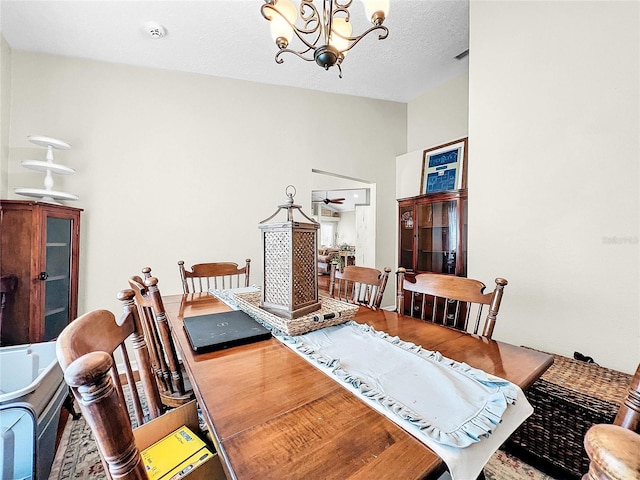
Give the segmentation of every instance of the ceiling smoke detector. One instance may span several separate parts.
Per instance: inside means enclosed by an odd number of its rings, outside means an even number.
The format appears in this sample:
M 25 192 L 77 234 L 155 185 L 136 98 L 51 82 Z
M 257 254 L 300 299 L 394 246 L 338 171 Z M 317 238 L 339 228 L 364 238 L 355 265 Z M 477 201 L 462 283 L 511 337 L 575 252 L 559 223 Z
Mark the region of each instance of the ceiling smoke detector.
M 145 32 L 153 39 L 159 39 L 165 36 L 166 30 L 163 26 L 157 23 L 153 22 L 147 22 L 144 27 Z

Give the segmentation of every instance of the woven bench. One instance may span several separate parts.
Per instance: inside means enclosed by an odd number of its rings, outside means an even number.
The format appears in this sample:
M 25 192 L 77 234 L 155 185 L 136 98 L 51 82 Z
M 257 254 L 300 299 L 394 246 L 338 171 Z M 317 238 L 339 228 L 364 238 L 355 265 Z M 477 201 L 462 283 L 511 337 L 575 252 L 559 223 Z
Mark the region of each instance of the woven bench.
M 613 423 L 619 407 L 628 390 L 632 376 L 621 372 L 554 354 L 554 364 L 525 392 L 527 398 L 534 408 L 534 412 L 510 438 L 505 447 L 515 447 L 515 452 L 522 451 L 566 473 L 567 478 L 578 478 L 588 471 L 589 460 L 583 446 L 583 439 L 590 426 L 599 423 Z

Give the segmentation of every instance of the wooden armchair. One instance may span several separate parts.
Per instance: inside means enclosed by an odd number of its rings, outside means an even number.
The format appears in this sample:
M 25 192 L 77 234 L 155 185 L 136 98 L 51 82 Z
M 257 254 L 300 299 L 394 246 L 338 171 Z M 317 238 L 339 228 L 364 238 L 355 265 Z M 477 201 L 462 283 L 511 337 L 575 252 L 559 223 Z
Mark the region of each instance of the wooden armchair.
M 342 301 L 362 305 L 375 310 L 379 308 L 382 300 L 383 295 L 391 268 L 386 267 L 383 272 L 374 268 L 357 266 L 346 266 L 342 272 L 339 271 L 336 263 L 332 263 L 330 276 L 329 293 L 332 298 L 336 298 Z
M 185 381 L 167 319 L 163 302 L 158 286 L 158 279 L 151 276 L 151 270 L 148 266 L 142 269 L 144 279 L 138 276 L 131 277 L 128 282 L 135 293 L 135 302 L 138 308 L 154 374 L 158 385 L 162 402 L 166 407 L 176 407 L 186 403 L 194 398 L 194 394 L 190 386 L 185 386 Z
M 198 421 L 195 401 L 163 414 L 163 409 L 156 382 L 152 374 L 150 360 L 137 308 L 133 300 L 135 295 L 134 290 L 123 290 L 118 296 L 125 308 L 119 322 L 110 311 L 96 310 L 77 318 L 64 329 L 57 339 L 56 352 L 66 382 L 70 387 L 94 436 L 108 478 L 131 480 L 147 480 L 147 475 L 139 452 L 185 424 L 197 432 Z M 193 478 L 224 478 L 218 456 L 214 457 L 193 471 Z M 136 381 L 125 343 L 128 338 L 131 342 L 140 379 L 141 391 L 136 388 Z M 138 427 L 134 430 L 126 404 L 132 404 Z M 117 371 L 116 357 L 120 363 L 119 367 L 124 370 L 124 375 Z M 123 386 L 122 377 L 126 378 L 127 385 Z
M 400 315 L 405 315 L 405 292 L 411 292 L 407 295 L 410 299 L 409 310 L 411 316 L 417 314 L 422 319 L 469 332 L 469 321 L 472 317 L 474 321 L 470 332 L 478 335 L 484 305 L 489 306 L 482 330 L 482 336 L 491 338 L 497 318 L 504 287 L 508 284 L 507 280 L 500 278 L 495 279 L 496 287 L 492 292 L 484 293 L 486 286 L 480 281 L 457 276 L 437 274 L 419 274 L 415 276 L 415 280 L 411 281 L 405 277 L 406 270 L 400 267 L 397 274 L 397 310 Z
M 108 475 L 118 478 L 147 478 L 139 453 L 136 449 L 130 417 L 125 406 L 127 403 L 119 373 L 116 369 L 115 354 L 119 350 L 128 386 L 137 385 L 124 341 L 130 336 L 149 417 L 156 418 L 162 414 L 163 409 L 156 383 L 151 374 L 151 366 L 146 344 L 137 310 L 133 300 L 135 294 L 131 289 L 120 293 L 118 297 L 124 304 L 124 312 L 118 324 L 110 311 L 98 310 L 85 314 L 69 324 L 58 337 L 56 345 L 57 358 L 64 373 L 65 380 L 70 387 L 93 433 Z M 127 388 L 130 401 L 133 407 L 137 424 L 144 424 L 146 418 L 137 388 Z
M 245 267 L 239 268 L 238 263 L 228 262 L 205 263 L 193 265 L 190 271 L 185 269 L 183 260 L 178 263 L 184 293 L 205 292 L 212 288 L 223 290 L 223 289 L 236 288 L 243 286 L 248 288 L 250 273 L 250 259 L 246 259 Z
M 3 311 L 8 301 L 10 301 L 17 287 L 18 279 L 16 275 L 10 274 L 12 275 L 5 275 L 0 277 L 0 341 L 2 334 L 2 323 Z
M 613 424 L 598 424 L 591 427 L 585 436 L 584 445 L 590 460 L 589 471 L 584 475 L 583 480 L 640 480 L 640 365 L 638 365 L 627 395 L 619 409 Z

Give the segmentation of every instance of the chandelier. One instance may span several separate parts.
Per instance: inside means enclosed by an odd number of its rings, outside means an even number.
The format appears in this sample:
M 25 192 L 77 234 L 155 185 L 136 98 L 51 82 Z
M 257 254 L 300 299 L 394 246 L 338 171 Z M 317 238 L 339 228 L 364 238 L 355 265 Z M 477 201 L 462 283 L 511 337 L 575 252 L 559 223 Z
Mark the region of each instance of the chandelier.
M 379 41 L 388 37 L 388 30 L 383 24 L 389 9 L 389 0 L 364 0 L 366 14 L 373 25 L 360 35 L 353 36 L 349 10 L 354 0 L 322 0 L 322 13 L 318 9 L 313 0 L 301 0 L 298 10 L 291 0 L 265 0 L 265 4 L 261 8 L 262 16 L 270 22 L 272 36 L 279 50 L 274 57 L 277 64 L 283 63 L 282 53 L 291 53 L 306 61 L 314 61 L 326 70 L 335 65 L 339 71 L 339 77 L 342 78 L 341 64 L 347 52 L 353 48 L 360 40 L 373 31 L 379 30 Z M 289 48 L 294 33 L 301 43 L 299 50 Z

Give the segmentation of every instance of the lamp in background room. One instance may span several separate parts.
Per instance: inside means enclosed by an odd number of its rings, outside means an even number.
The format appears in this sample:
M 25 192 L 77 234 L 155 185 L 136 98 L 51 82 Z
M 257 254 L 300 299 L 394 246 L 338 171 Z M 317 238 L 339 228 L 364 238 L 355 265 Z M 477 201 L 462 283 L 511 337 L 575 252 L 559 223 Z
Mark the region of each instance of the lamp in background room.
M 283 63 L 282 53 L 291 53 L 306 61 L 314 61 L 326 70 L 337 65 L 342 79 L 341 65 L 347 52 L 369 33 L 378 30 L 380 41 L 388 36 L 388 29 L 382 25 L 389 11 L 389 0 L 364 0 L 365 12 L 371 22 L 372 26 L 359 35 L 353 36 L 350 9 L 354 0 L 323 0 L 316 2 L 312 0 L 301 0 L 298 8 L 289 0 L 265 0 L 265 4 L 261 7 L 262 16 L 270 22 L 272 36 L 279 49 L 275 56 L 276 63 Z M 299 49 L 288 48 L 295 35 L 299 41 Z M 321 11 L 315 4 L 322 3 Z

